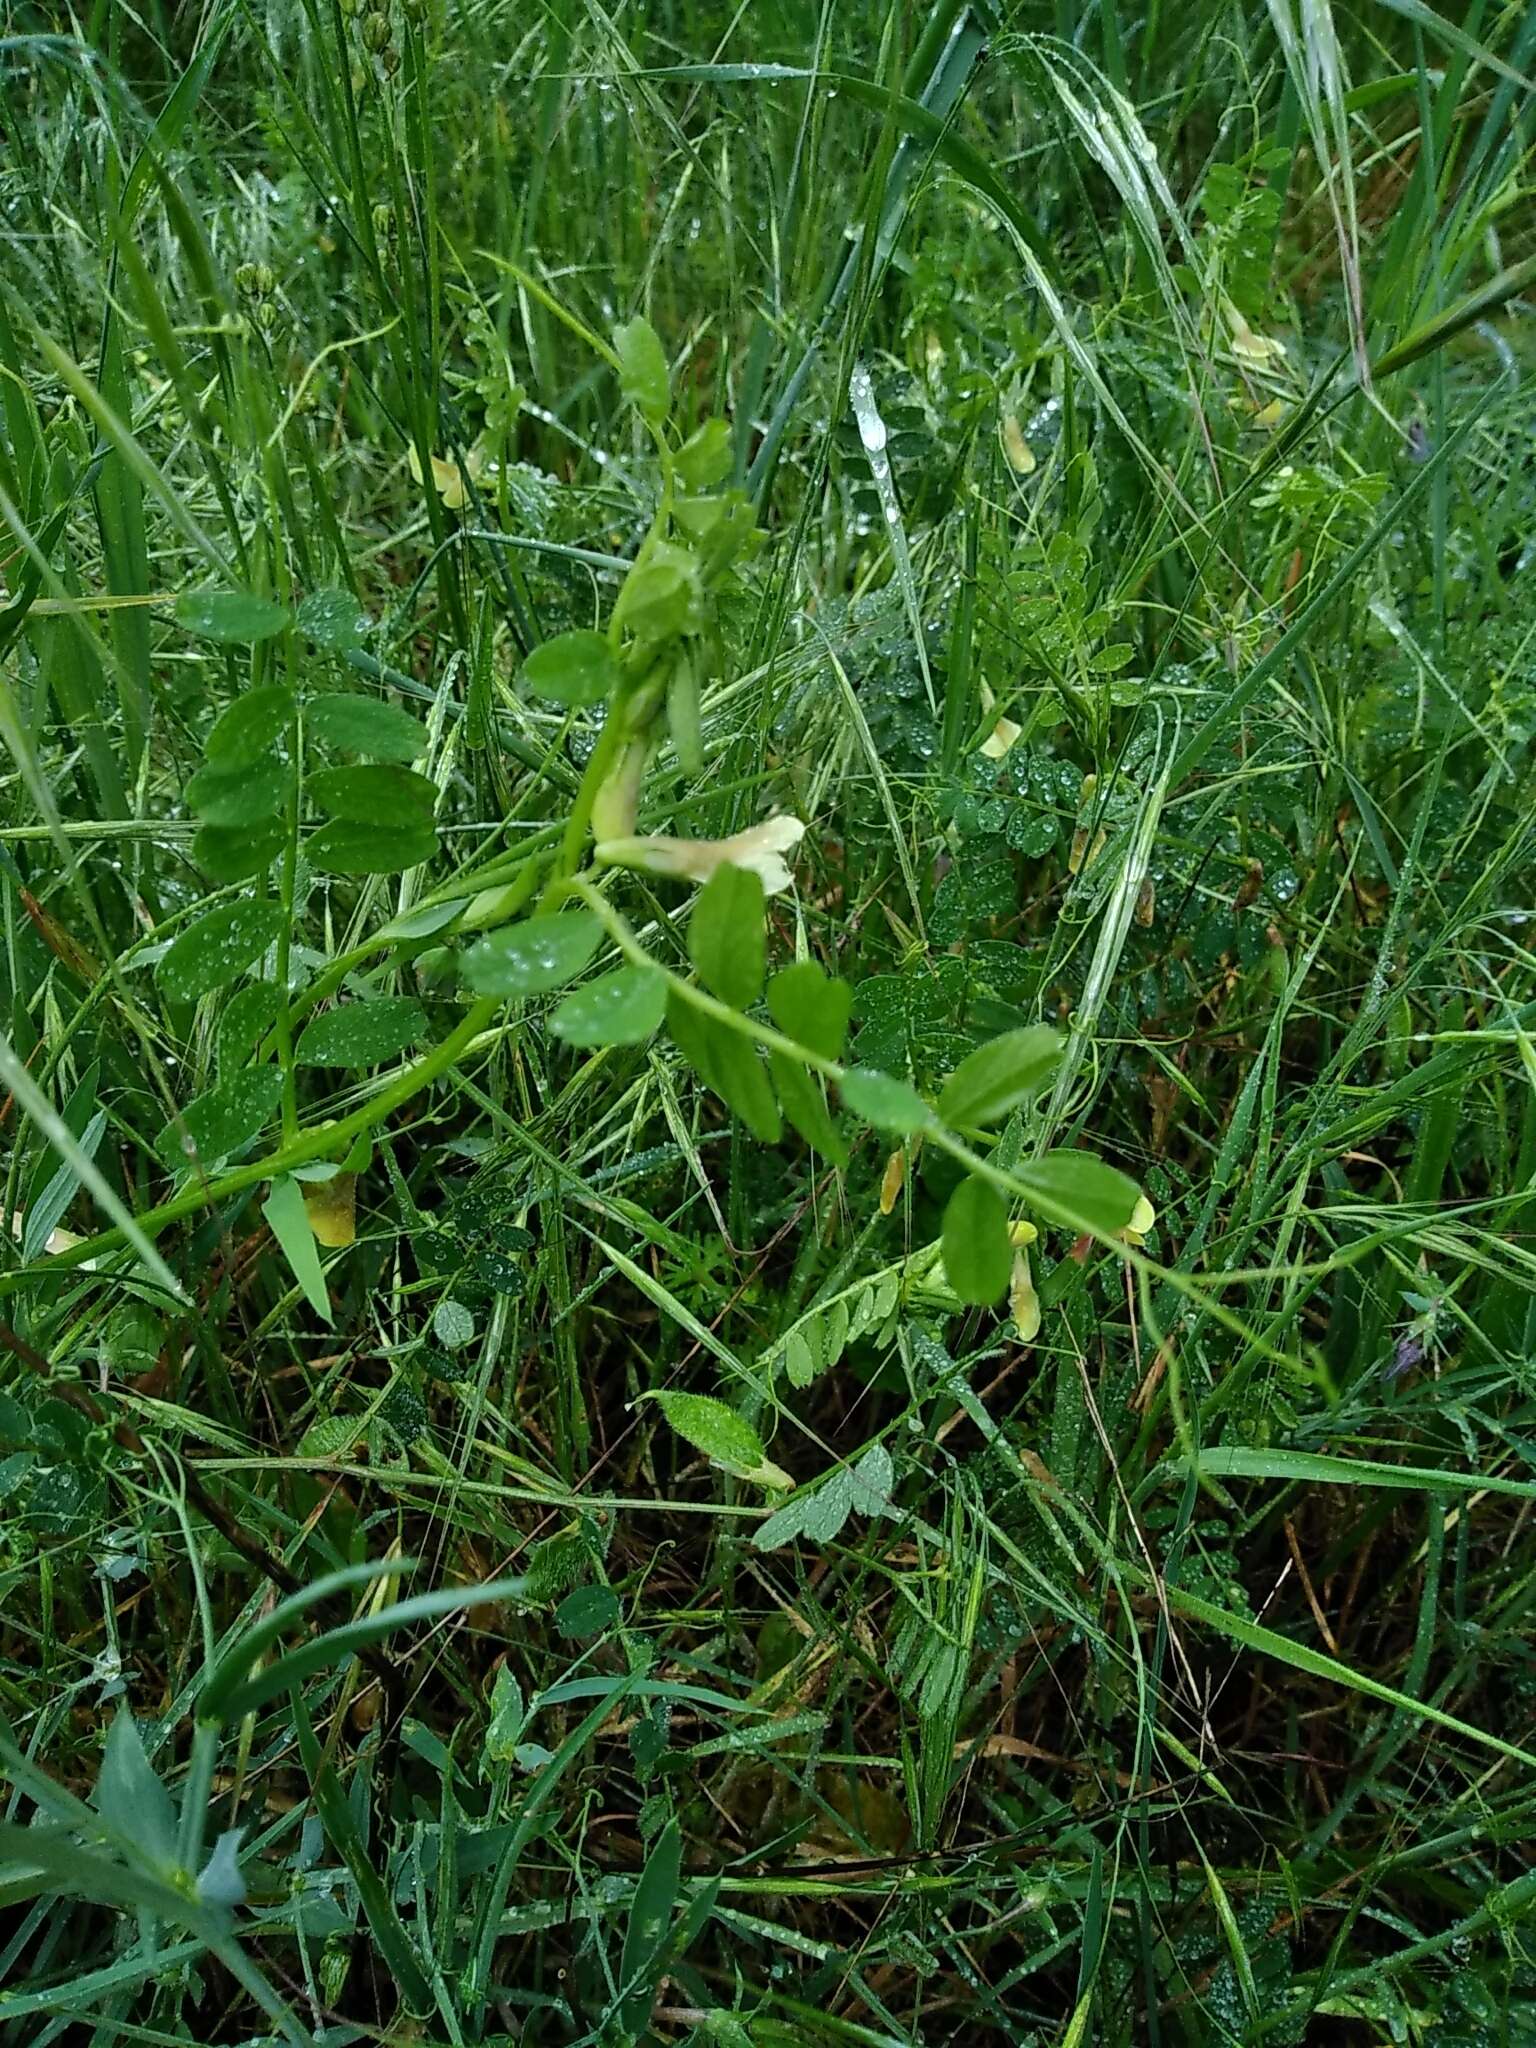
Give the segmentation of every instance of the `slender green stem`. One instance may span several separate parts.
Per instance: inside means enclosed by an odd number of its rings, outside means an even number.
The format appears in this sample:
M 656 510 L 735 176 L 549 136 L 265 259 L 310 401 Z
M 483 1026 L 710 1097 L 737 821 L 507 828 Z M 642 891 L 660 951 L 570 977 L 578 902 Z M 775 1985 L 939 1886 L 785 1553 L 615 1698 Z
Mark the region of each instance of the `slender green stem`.
M 459 1063 L 495 1014 L 498 999 L 483 998 L 474 1003 L 454 1031 L 432 1051 L 398 1075 L 348 1117 L 301 1131 L 272 1153 L 185 1188 L 179 1195 L 135 1216 L 132 1221 L 147 1238 L 169 1225 L 297 1166 L 338 1151 L 352 1139 L 373 1129 L 397 1108 Z M 121 1248 L 126 1233 L 120 1228 L 103 1232 L 53 1256 L 48 1267 L 55 1272 L 80 1265 Z M 30 1271 L 0 1274 L 0 1299 L 13 1292 L 31 1276 Z

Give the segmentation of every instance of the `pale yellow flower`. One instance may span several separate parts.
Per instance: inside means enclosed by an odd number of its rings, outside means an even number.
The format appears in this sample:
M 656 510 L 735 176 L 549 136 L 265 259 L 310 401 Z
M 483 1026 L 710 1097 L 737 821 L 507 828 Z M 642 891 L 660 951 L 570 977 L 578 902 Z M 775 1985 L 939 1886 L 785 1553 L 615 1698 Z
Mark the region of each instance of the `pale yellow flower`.
M 782 893 L 793 880 L 785 856 L 797 847 L 806 829 L 802 820 L 784 814 L 721 840 L 694 840 L 658 835 L 621 837 L 598 842 L 594 852 L 598 863 L 704 883 L 722 866 L 732 865 L 758 874 L 766 895 Z
M 55 1227 L 49 1234 L 43 1248 L 47 1255 L 54 1256 L 71 1249 L 85 1241 L 81 1236 L 62 1227 Z M 22 1243 L 24 1232 L 24 1218 L 22 1212 L 13 1212 L 10 1218 L 12 1235 L 18 1244 Z M 86 1263 L 86 1270 L 95 1270 L 95 1261 Z
M 346 1248 L 356 1240 L 356 1194 L 357 1174 L 353 1172 L 338 1172 L 327 1180 L 304 1183 L 302 1193 L 308 1222 L 317 1241 L 328 1248 Z
M 1005 452 L 1011 468 L 1019 475 L 1028 475 L 1033 473 L 1037 466 L 1036 459 L 1015 414 L 1005 413 L 1002 422 L 1002 436 Z
M 1004 758 L 1021 735 L 1023 727 L 1007 717 L 999 717 L 991 735 L 982 743 L 980 751 L 987 759 L 998 760 Z
M 1021 1248 L 1014 1252 L 1009 1292 L 1010 1311 L 1018 1340 L 1025 1344 L 1032 1343 L 1038 1334 L 1041 1323 L 1041 1310 L 1038 1296 L 1034 1286 L 1027 1252 Z
M 433 454 L 430 458 L 434 486 L 441 501 L 448 509 L 461 510 L 468 501 L 468 491 L 464 473 L 456 463 Z M 419 486 L 424 482 L 417 447 L 412 441 L 407 450 L 408 467 L 413 480 Z M 468 460 L 469 477 L 475 482 L 479 482 L 484 468 L 478 452 L 473 450 Z
M 1147 1234 L 1151 1232 L 1156 1223 L 1156 1210 L 1143 1193 L 1138 1197 L 1130 1220 L 1122 1234 L 1123 1240 L 1131 1246 L 1139 1248 L 1144 1245 Z
M 1223 301 L 1223 312 L 1231 331 L 1231 349 L 1235 356 L 1257 369 L 1269 368 L 1285 359 L 1285 346 L 1278 339 L 1255 332 L 1229 298 Z

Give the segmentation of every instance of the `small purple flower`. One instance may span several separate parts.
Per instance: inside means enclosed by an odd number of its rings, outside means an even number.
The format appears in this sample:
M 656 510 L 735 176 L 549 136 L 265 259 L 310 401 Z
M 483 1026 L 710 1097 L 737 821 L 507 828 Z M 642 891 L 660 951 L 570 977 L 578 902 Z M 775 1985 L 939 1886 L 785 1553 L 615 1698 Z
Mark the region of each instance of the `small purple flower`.
M 1387 1382 L 1395 1381 L 1422 1364 L 1426 1355 L 1424 1342 L 1418 1333 L 1411 1331 L 1398 1340 L 1392 1362 L 1384 1369 L 1383 1377 Z

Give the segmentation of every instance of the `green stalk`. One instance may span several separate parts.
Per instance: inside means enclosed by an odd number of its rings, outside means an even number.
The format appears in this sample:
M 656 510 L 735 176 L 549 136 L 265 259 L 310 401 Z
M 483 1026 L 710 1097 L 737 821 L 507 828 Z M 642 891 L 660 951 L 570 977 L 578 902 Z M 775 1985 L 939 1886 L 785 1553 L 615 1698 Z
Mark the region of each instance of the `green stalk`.
M 405 1070 L 350 1116 L 302 1131 L 271 1154 L 185 1188 L 179 1195 L 132 1218 L 133 1225 L 148 1239 L 170 1224 L 210 1207 L 228 1197 L 323 1156 L 329 1156 L 352 1139 L 371 1130 L 424 1087 L 454 1067 L 493 1018 L 499 999 L 483 998 L 473 1004 L 457 1028 L 438 1047 Z M 121 1248 L 127 1235 L 121 1226 L 86 1240 L 50 1258 L 49 1271 L 64 1271 Z M 9 1296 L 34 1276 L 29 1272 L 0 1273 L 0 1299 Z

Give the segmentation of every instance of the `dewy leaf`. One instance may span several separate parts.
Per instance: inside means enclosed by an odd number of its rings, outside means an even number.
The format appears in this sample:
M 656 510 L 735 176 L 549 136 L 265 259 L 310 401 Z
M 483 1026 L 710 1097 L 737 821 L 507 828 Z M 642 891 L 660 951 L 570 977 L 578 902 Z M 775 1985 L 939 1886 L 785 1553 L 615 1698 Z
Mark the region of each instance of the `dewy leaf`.
M 331 652 L 344 653 L 351 651 L 360 644 L 368 621 L 357 599 L 346 589 L 328 588 L 312 592 L 300 605 L 297 616 L 300 629 L 317 645 Z
M 555 1624 L 561 1634 L 571 1639 L 590 1638 L 602 1633 L 618 1622 L 622 1611 L 617 1597 L 609 1587 L 596 1585 L 576 1587 L 561 1600 L 555 1611 Z
M 588 965 L 600 943 L 603 931 L 596 918 L 586 911 L 579 910 L 534 917 L 497 931 L 478 941 L 464 956 L 463 973 L 467 983 L 477 994 L 500 997 L 523 996 L 551 991 L 574 979 Z
M 451 1352 L 461 1349 L 474 1340 L 475 1324 L 472 1312 L 455 1299 L 446 1297 L 436 1305 L 433 1316 L 433 1332 L 445 1349 Z
M 287 843 L 287 826 L 279 819 L 268 823 L 236 826 L 204 825 L 195 836 L 192 847 L 193 858 L 197 866 L 217 884 L 228 885 L 264 872 Z
M 688 935 L 690 955 L 705 987 L 722 1001 L 745 1012 L 761 996 L 765 972 L 764 890 L 755 872 L 725 864 L 715 871 L 694 904 Z
M 1012 1260 L 1006 1207 L 1001 1196 L 986 1182 L 972 1175 L 959 1184 L 946 1205 L 942 1227 L 942 1255 L 948 1283 L 962 1300 L 982 1307 L 995 1302 L 1008 1286 Z
M 287 1174 L 274 1181 L 263 1207 L 263 1213 L 301 1289 L 317 1315 L 329 1326 L 333 1324 L 333 1316 L 323 1274 L 300 1183 Z
M 780 970 L 767 985 L 767 1004 L 772 1019 L 781 1032 L 827 1060 L 839 1059 L 852 1008 L 853 990 L 847 982 L 827 976 L 816 962 L 806 959 Z
M 324 769 L 307 777 L 306 791 L 319 806 L 336 817 L 362 823 L 417 830 L 430 827 L 439 792 L 431 779 L 399 764 L 371 764 Z
M 852 1068 L 844 1074 L 840 1083 L 845 1104 L 860 1118 L 875 1128 L 894 1135 L 907 1136 L 931 1122 L 931 1112 L 921 1096 L 905 1082 L 869 1068 Z
M 286 731 L 297 710 L 293 692 L 281 684 L 250 690 L 234 700 L 216 721 L 204 745 L 208 764 L 227 774 L 253 765 L 265 755 Z
M 165 1126 L 156 1142 L 156 1151 L 172 1170 L 197 1165 L 206 1168 L 243 1150 L 256 1138 L 276 1110 L 281 1091 L 281 1073 L 276 1067 L 258 1067 L 237 1073 L 212 1090 L 196 1098 Z
M 756 1430 L 737 1412 L 716 1398 L 679 1392 L 660 1392 L 645 1396 L 658 1402 L 669 1425 L 697 1450 L 734 1475 L 766 1485 L 789 1485 L 786 1475 L 768 1461 L 766 1450 Z
M 966 1056 L 945 1084 L 936 1106 L 941 1119 L 954 1126 L 977 1127 L 998 1123 L 1037 1093 L 1060 1060 L 1061 1036 L 1048 1026 L 1038 1025 L 1004 1033 Z
M 813 1496 L 807 1495 L 790 1502 L 763 1521 L 754 1532 L 752 1538 L 753 1547 L 761 1551 L 772 1551 L 795 1541 L 805 1534 L 807 1516 Z
M 176 1864 L 177 1820 L 171 1795 L 151 1766 L 132 1715 L 125 1705 L 120 1708 L 109 1729 L 94 1797 L 96 1808 L 114 1830 L 131 1840 L 164 1868 Z
M 806 1501 L 804 1512 L 804 1532 L 807 1537 L 821 1545 L 829 1544 L 839 1535 L 853 1509 L 853 1483 L 851 1473 L 847 1467 L 837 1467 Z
M 338 1007 L 314 1019 L 300 1037 L 293 1056 L 298 1065 L 358 1068 L 380 1064 L 418 1042 L 426 1025 L 423 1006 L 411 997 L 379 997 Z
M 438 837 L 430 825 L 413 824 L 404 829 L 337 816 L 304 841 L 304 852 L 312 867 L 322 872 L 345 874 L 385 874 L 402 872 L 429 860 L 437 852 Z
M 280 992 L 273 982 L 256 982 L 239 989 L 220 1006 L 216 1026 L 217 1059 L 221 1075 L 227 1075 L 244 1067 L 267 1032 L 274 1025 L 281 1008 Z
M 339 693 L 320 697 L 308 706 L 306 727 L 313 738 L 338 750 L 406 764 L 426 754 L 429 737 L 420 722 L 404 710 L 382 700 Z
M 178 624 L 201 637 L 223 644 L 250 644 L 272 637 L 290 623 L 287 611 L 273 600 L 240 590 L 207 590 L 182 593 L 175 601 L 174 614 Z
M 592 706 L 606 700 L 620 680 L 618 667 L 606 636 L 593 630 L 572 630 L 551 638 L 532 650 L 523 663 L 522 676 L 529 689 L 542 697 L 574 707 Z
M 882 1443 L 871 1446 L 853 1469 L 855 1511 L 866 1516 L 893 1514 L 892 1495 L 895 1475 L 891 1455 Z
M 285 919 L 281 906 L 273 901 L 243 900 L 218 907 L 178 936 L 156 968 L 156 977 L 165 994 L 173 1000 L 192 1001 L 235 980 L 277 941 Z
M 685 549 L 669 543 L 657 543 L 646 558 L 636 562 L 626 577 L 614 605 L 614 623 L 640 641 L 654 641 L 669 638 L 697 624 L 696 613 L 698 594 L 696 559 Z
M 1134 1181 L 1089 1153 L 1072 1150 L 1056 1150 L 1016 1169 L 1018 1179 L 1052 1206 L 1065 1222 L 1109 1237 L 1128 1227 L 1142 1194 Z
M 754 1548 L 767 1551 L 804 1537 L 823 1546 L 835 1540 L 852 1512 L 867 1516 L 893 1514 L 889 1496 L 894 1477 L 890 1454 L 878 1443 L 854 1467 L 838 1467 L 820 1484 L 786 1505 L 759 1526 L 752 1539 Z
M 292 767 L 270 754 L 253 762 L 229 769 L 209 763 L 196 773 L 185 786 L 184 798 L 206 823 L 218 827 L 238 827 L 270 823 L 282 816 L 292 784 Z
M 664 975 L 650 967 L 626 966 L 600 977 L 567 995 L 552 1013 L 549 1026 L 554 1035 L 573 1045 L 588 1047 L 639 1043 L 650 1037 L 660 1024 L 665 1011 L 667 987 Z
M 674 458 L 674 470 L 685 488 L 692 492 L 704 491 L 724 480 L 732 467 L 732 435 L 728 423 L 724 419 L 712 418 L 704 421 L 683 444 Z
M 670 404 L 670 374 L 664 350 L 656 331 L 644 317 L 638 315 L 615 330 L 614 341 L 619 360 L 621 394 L 652 424 L 658 425 L 666 418 Z

